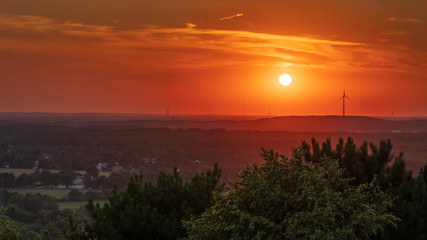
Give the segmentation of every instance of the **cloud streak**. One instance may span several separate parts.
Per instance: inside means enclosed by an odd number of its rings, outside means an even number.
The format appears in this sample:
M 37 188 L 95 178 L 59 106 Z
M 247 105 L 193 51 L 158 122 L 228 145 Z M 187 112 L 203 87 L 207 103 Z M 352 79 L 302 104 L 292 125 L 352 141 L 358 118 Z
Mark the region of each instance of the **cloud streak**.
M 231 19 L 243 16 L 245 14 L 239 13 L 238 14 L 230 15 L 232 16 L 222 17 L 218 19 L 221 21 L 227 20 L 231 20 Z
M 34 16 L 0 14 L 0 34 L 4 44 L 0 47 L 0 51 L 7 52 L 13 55 L 28 55 L 37 53 L 39 57 L 44 58 L 51 64 L 62 67 L 71 66 L 85 68 L 95 68 L 94 72 L 101 70 L 109 71 L 111 65 L 127 69 L 128 73 L 145 69 L 201 69 L 217 67 L 238 66 L 286 66 L 290 68 L 307 69 L 315 68 L 330 71 L 362 72 L 373 71 L 403 72 L 424 73 L 427 69 L 423 62 L 415 62 L 415 59 L 426 58 L 425 54 L 414 52 L 409 49 L 394 47 L 391 52 L 390 46 L 379 46 L 357 43 L 314 38 L 230 30 L 204 29 L 197 29 L 195 24 L 187 23 L 185 28 L 163 28 L 156 26 L 147 26 L 140 29 L 128 30 L 121 30 L 113 27 L 90 25 L 74 22 L 61 22 L 54 19 Z M 0 57 L 0 61 L 7 63 L 7 59 Z M 44 51 L 40 52 L 40 47 L 47 47 Z M 34 57 L 27 57 L 25 61 L 30 61 Z
M 387 18 L 383 21 L 387 22 L 404 23 L 406 23 L 417 24 L 421 22 L 419 19 L 413 18 L 405 18 L 389 17 L 391 18 Z
M 197 27 L 197 25 L 192 23 L 185 23 L 185 26 L 188 28 L 193 28 Z
M 392 36 L 406 36 L 411 34 L 411 32 L 410 31 L 402 30 L 398 31 L 400 30 L 396 30 L 392 31 L 386 31 L 381 33 L 381 35 Z

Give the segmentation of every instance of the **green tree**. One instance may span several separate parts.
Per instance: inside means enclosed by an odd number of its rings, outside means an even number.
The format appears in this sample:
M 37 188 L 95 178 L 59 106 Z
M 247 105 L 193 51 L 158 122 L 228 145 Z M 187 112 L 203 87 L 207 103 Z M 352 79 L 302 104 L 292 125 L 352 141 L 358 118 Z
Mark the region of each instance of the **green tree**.
M 67 187 L 70 185 L 72 185 L 73 181 L 77 176 L 77 175 L 73 170 L 69 169 L 65 169 L 63 170 L 62 170 L 57 174 L 60 181 L 63 184 Z
M 382 182 L 383 188 L 394 196 L 393 214 L 401 219 L 397 226 L 397 229 L 390 229 L 389 239 L 427 239 L 427 163 L 420 171 L 418 177 L 414 178 L 412 176 L 412 172 L 407 170 L 403 157 L 400 155 L 391 167 L 388 167 L 385 175 L 379 175 Z
M 62 234 L 66 239 L 75 240 L 97 240 L 93 233 L 88 232 L 88 225 L 93 224 L 93 219 L 89 215 L 88 210 L 84 208 L 80 208 L 75 210 L 66 218 L 65 223 L 62 229 Z
M 90 179 L 94 179 L 94 178 L 98 177 L 99 173 L 97 167 L 94 165 L 90 165 L 86 170 L 86 174 L 88 175 Z
M 9 240 L 22 239 L 24 235 L 24 228 L 23 224 L 20 223 L 15 221 L 6 215 L 7 210 L 8 211 L 14 211 L 14 207 L 10 206 L 8 207 L 1 207 L 0 210 L 0 239 L 5 239 Z
M 116 187 L 112 190 L 108 202 L 102 206 L 95 204 L 90 200 L 87 206 L 88 212 L 95 221 L 88 231 L 93 235 L 97 236 L 101 239 L 175 239 L 187 236 L 186 232 L 182 224 L 181 220 L 187 220 L 193 215 L 199 215 L 207 208 L 213 204 L 213 192 L 222 190 L 222 186 L 218 186 L 221 173 L 216 163 L 214 169 L 194 176 L 190 181 L 184 183 L 176 168 L 174 170 L 172 174 L 160 173 L 155 185 L 150 182 L 144 182 L 141 175 L 133 176 L 130 181 L 125 191 L 119 191 Z
M 426 178 L 427 165 L 420 171 L 418 177 L 412 178 L 412 172 L 407 170 L 403 153 L 400 153 L 397 157 L 393 157 L 391 151 L 393 146 L 390 140 L 380 142 L 379 148 L 372 143 L 363 142 L 361 146 L 357 147 L 352 138 L 348 138 L 346 144 L 341 138 L 334 151 L 332 148 L 330 139 L 328 139 L 322 144 L 321 155 L 333 158 L 338 159 L 340 166 L 344 168 L 345 172 L 344 176 L 356 179 L 351 183 L 356 185 L 369 182 L 376 177 L 383 191 L 388 193 L 393 196 L 393 202 L 392 213 L 402 220 L 397 223 L 397 228 L 390 228 L 389 232 L 388 239 L 427 239 L 427 176 Z M 310 146 L 305 140 L 300 147 L 305 150 L 304 159 L 308 161 L 314 162 L 318 161 L 318 144 L 314 138 Z M 395 160 L 390 164 L 393 158 Z
M 55 174 L 49 171 L 42 171 L 39 175 L 38 177 L 38 181 L 43 185 L 55 185 L 55 186 L 60 184 L 60 181 L 57 174 Z
M 72 189 L 68 194 L 68 200 L 73 201 L 82 201 L 84 197 L 83 193 L 77 189 Z
M 16 185 L 20 187 L 22 187 L 34 185 L 35 181 L 36 183 L 36 178 L 32 175 L 26 174 L 28 173 L 24 173 L 20 175 L 16 178 Z
M 130 173 L 126 172 L 112 172 L 107 179 L 106 177 L 102 185 L 102 188 L 107 189 L 111 189 L 115 186 L 117 186 L 118 189 L 125 189 L 132 175 Z
M 0 173 L 0 186 L 2 186 L 6 188 L 10 188 L 15 186 L 15 181 L 16 181 L 15 177 L 13 173 Z
M 320 158 L 315 161 L 302 161 L 303 156 L 306 152 L 300 149 L 294 149 L 293 158 L 289 159 L 271 150 L 262 152 L 262 156 L 266 162 L 259 166 L 255 165 L 249 166 L 239 175 L 241 180 L 231 185 L 229 193 L 225 195 L 216 195 L 216 204 L 200 216 L 184 223 L 189 235 L 188 239 L 317 239 L 369 239 L 376 236 L 384 236 L 388 226 L 394 226 L 398 219 L 388 212 L 392 202 L 375 182 L 355 186 L 350 184 L 351 179 L 344 177 L 344 170 L 339 167 L 338 160 L 327 158 Z
M 301 147 L 304 151 L 304 160 L 310 162 L 319 162 L 320 158 L 325 157 L 338 160 L 340 167 L 344 169 L 344 177 L 354 178 L 353 184 L 370 183 L 376 175 L 384 173 L 389 163 L 393 160 L 393 156 L 391 152 L 393 146 L 390 140 L 384 141 L 380 141 L 379 147 L 372 143 L 364 142 L 361 146 L 357 147 L 353 140 L 350 136 L 345 144 L 341 137 L 335 149 L 332 149 L 331 139 L 327 139 L 322 145 L 322 149 L 319 144 L 313 137 L 311 140 L 311 145 L 304 141 L 302 142 Z

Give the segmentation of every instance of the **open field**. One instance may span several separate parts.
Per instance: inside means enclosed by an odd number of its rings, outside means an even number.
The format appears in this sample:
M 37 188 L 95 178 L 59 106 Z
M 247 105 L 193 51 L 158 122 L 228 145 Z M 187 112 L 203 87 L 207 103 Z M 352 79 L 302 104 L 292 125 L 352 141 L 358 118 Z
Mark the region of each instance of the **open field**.
M 31 174 L 35 172 L 35 170 L 31 169 L 18 169 L 4 168 L 0 168 L 0 173 L 12 173 L 16 176 L 15 177 L 21 176 L 20 175 L 25 173 L 27 174 Z M 56 173 L 60 171 L 58 170 L 51 170 L 52 173 Z
M 6 168 L 0 168 L 0 173 L 12 173 L 17 177 L 24 173 L 29 174 L 35 173 L 37 171 L 33 169 L 24 169 Z M 108 177 L 109 176 L 111 172 L 100 172 L 99 175 Z M 57 173 L 61 170 L 51 170 L 47 169 L 41 171 L 49 171 L 53 173 Z M 82 175 L 86 174 L 86 171 L 74 171 L 77 173 Z
M 47 188 L 9 188 L 11 189 L 6 189 L 10 192 L 17 192 L 21 194 L 31 193 L 34 194 L 39 193 L 43 195 L 48 195 L 57 199 L 62 199 L 62 198 L 67 196 L 71 189 L 67 189 Z M 86 192 L 91 190 L 87 189 L 80 189 L 78 190 L 84 193 L 86 193 Z
M 69 209 L 75 209 L 83 206 L 88 202 L 86 201 L 82 201 L 80 202 L 57 202 L 57 203 L 59 210 L 63 210 L 68 208 Z M 106 201 L 93 201 L 96 203 L 100 203 L 102 206 L 102 204 L 108 202 Z

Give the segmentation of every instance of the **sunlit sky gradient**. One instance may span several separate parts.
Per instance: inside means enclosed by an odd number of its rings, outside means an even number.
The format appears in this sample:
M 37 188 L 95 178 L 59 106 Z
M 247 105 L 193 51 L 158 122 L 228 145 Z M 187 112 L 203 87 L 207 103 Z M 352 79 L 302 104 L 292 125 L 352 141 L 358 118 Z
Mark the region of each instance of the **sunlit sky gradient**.
M 344 87 L 351 100 L 347 102 L 347 115 L 389 116 L 427 116 L 427 0 L 389 0 L 385 1 L 363 0 L 256 0 L 90 0 L 2 0 L 0 4 L 0 111 L 5 112 L 112 112 L 135 113 L 165 113 L 168 108 L 172 114 L 241 114 L 243 101 L 246 114 L 261 115 L 271 113 L 277 115 L 306 115 L 341 114 L 342 105 L 339 101 Z M 293 83 L 286 87 L 279 85 L 278 78 L 283 72 L 292 75 Z

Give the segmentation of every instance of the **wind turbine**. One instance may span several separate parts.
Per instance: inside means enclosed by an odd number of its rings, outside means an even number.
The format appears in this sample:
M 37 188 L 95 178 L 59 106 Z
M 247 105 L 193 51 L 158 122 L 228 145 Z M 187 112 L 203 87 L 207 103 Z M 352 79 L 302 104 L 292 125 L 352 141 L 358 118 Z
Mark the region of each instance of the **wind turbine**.
M 342 98 L 343 102 L 343 117 L 345 117 L 345 99 L 347 98 L 349 100 L 351 99 L 347 97 L 345 93 L 345 89 L 343 89 L 343 96 L 338 100 L 339 102 Z

